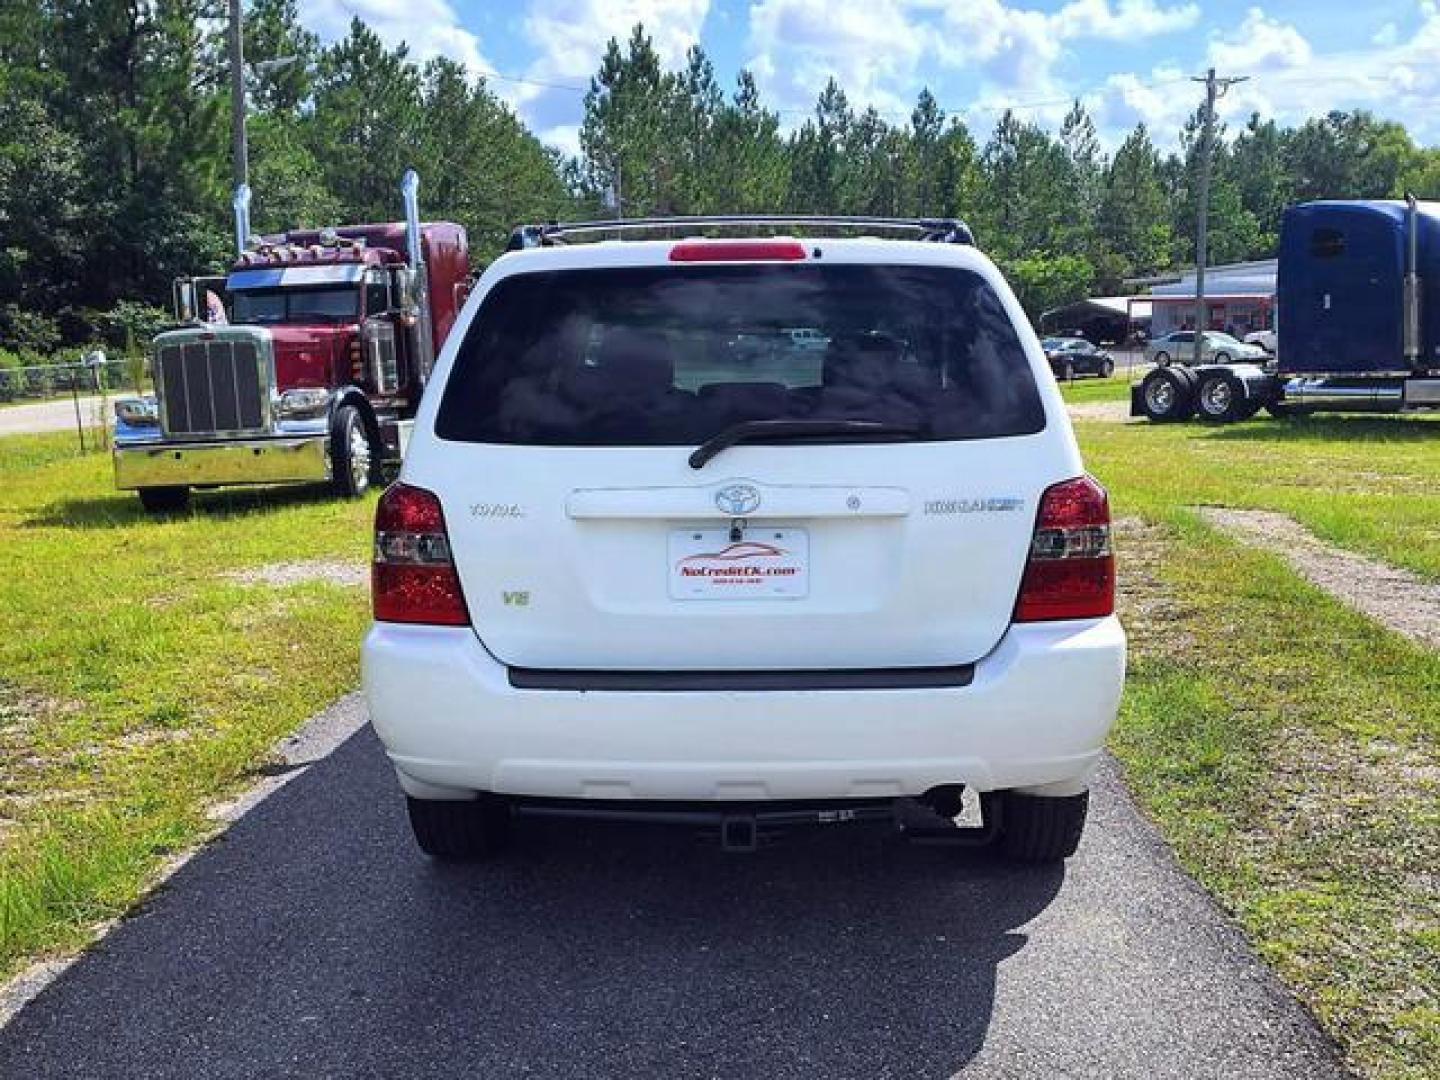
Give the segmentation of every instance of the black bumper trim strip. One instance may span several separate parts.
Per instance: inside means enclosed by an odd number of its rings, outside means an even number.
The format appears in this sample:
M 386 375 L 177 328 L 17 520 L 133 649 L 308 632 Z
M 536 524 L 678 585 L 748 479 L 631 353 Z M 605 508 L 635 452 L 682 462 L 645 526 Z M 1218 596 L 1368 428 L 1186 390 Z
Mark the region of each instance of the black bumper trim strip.
M 511 667 L 507 670 L 511 687 L 524 690 L 632 692 L 847 690 L 881 690 L 952 688 L 969 686 L 974 679 L 974 664 L 967 665 L 871 669 L 692 671 L 567 670 Z

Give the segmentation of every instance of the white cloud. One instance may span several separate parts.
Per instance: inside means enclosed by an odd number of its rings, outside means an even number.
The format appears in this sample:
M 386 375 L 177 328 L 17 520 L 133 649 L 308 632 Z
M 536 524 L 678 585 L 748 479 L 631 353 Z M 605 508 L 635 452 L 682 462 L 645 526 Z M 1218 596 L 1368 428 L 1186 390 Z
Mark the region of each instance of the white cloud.
M 1052 17 L 1052 23 L 1062 38 L 1086 37 L 1119 40 L 1130 40 L 1155 36 L 1188 28 L 1196 24 L 1200 17 L 1200 8 L 1195 3 L 1186 3 L 1167 8 L 1160 6 L 1153 0 L 1116 0 L 1113 8 L 1109 0 L 1073 0 Z
M 537 137 L 545 145 L 554 147 L 566 154 L 572 156 L 578 156 L 581 150 L 580 139 L 580 125 L 572 123 L 557 125 L 537 132 Z
M 750 45 L 754 52 L 749 65 L 766 91 L 783 108 L 809 108 L 828 79 L 835 77 L 853 104 L 872 104 L 887 110 L 903 108 L 907 99 L 912 101 L 917 68 L 925 52 L 925 36 L 911 24 L 903 3 L 898 0 L 761 0 L 750 8 Z M 896 92 L 903 86 L 908 93 L 903 98 Z
M 1407 41 L 1397 31 L 1393 43 L 1329 53 L 1317 52 L 1298 30 L 1252 9 L 1237 32 L 1210 40 L 1208 56 L 1221 75 L 1249 75 L 1248 81 L 1233 86 L 1217 103 L 1217 115 L 1235 132 L 1255 112 L 1284 124 L 1297 124 L 1333 109 L 1369 108 L 1379 116 L 1403 121 L 1418 142 L 1440 141 L 1440 120 L 1434 117 L 1433 102 L 1440 93 L 1440 74 L 1433 60 L 1440 51 L 1440 10 L 1429 0 L 1418 5 L 1421 22 Z M 1167 66 L 1145 76 L 1127 73 L 1111 75 L 1100 90 L 1085 97 L 1106 142 L 1113 146 L 1136 122 L 1145 122 L 1161 146 L 1171 146 L 1177 129 L 1201 102 L 1202 88 L 1188 79 L 1194 73 Z
M 423 61 L 440 55 L 463 63 L 473 74 L 494 69 L 481 52 L 480 38 L 462 26 L 458 14 L 447 0 L 300 0 L 298 8 L 299 21 L 327 41 L 346 37 L 352 18 L 361 18 L 390 48 L 406 42 L 413 58 Z
M 948 67 L 966 67 L 976 63 L 988 82 L 1005 89 L 1022 89 L 1032 92 L 1053 91 L 1051 71 L 1060 54 L 1062 35 L 1059 15 L 1008 7 L 999 0 L 977 0 L 971 3 L 957 4 L 946 10 L 942 33 L 937 36 L 937 54 Z M 1071 29 L 1079 24 L 1064 24 Z
M 1252 7 L 1239 27 L 1229 34 L 1212 36 L 1207 53 L 1210 64 L 1222 70 L 1242 66 L 1248 71 L 1261 72 L 1309 65 L 1313 57 L 1313 51 L 1307 39 L 1292 25 L 1285 24 L 1269 17 L 1259 7 Z
M 1398 29 L 1395 23 L 1386 23 L 1372 38 L 1372 42 L 1383 47 L 1393 46 L 1398 40 Z
M 933 61 L 939 71 L 977 72 L 983 85 L 976 111 L 988 112 L 1007 95 L 1052 96 L 1063 93 L 1052 74 L 1068 43 L 1089 40 L 1133 42 L 1193 26 L 1200 16 L 1199 6 L 1188 1 L 1167 6 L 1163 0 L 1072 0 L 1053 13 L 998 0 L 755 0 L 750 9 L 750 63 L 767 94 L 785 109 L 808 109 L 829 76 L 838 78 L 854 105 L 871 104 L 902 116 L 913 100 L 928 62 Z
M 495 89 L 506 96 L 542 140 L 569 153 L 578 153 L 579 93 L 599 67 L 608 41 L 614 37 L 623 45 L 636 25 L 642 23 L 664 65 L 672 69 L 682 66 L 686 51 L 698 40 L 711 0 L 532 0 L 520 22 L 523 33 L 538 55 L 523 74 L 530 82 L 496 82 Z
M 674 68 L 682 62 L 687 49 L 699 39 L 699 32 L 709 8 L 709 0 L 532 0 L 523 21 L 524 33 L 540 53 L 529 73 L 536 78 L 587 78 L 597 70 L 608 39 L 615 38 L 623 44 L 637 24 L 643 24 L 664 64 Z

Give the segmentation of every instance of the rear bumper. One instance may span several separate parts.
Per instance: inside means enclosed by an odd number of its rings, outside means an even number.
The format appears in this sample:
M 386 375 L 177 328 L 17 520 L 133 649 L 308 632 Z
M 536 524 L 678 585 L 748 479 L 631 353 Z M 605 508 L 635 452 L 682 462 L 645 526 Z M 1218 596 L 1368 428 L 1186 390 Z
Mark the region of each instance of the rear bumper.
M 1013 627 L 976 670 L 969 686 L 919 689 L 611 692 L 518 689 L 470 630 L 375 623 L 364 642 L 363 669 L 371 719 L 408 792 L 423 798 L 461 797 L 473 790 L 554 798 L 715 800 L 878 798 L 914 796 L 940 784 L 964 783 L 977 789 L 1044 788 L 1058 794 L 1083 788 L 1116 715 L 1124 677 L 1126 640 L 1117 618 Z
M 330 474 L 328 436 L 322 434 L 208 442 L 155 442 L 126 446 L 117 445 L 113 454 L 117 489 L 174 486 L 197 486 L 326 481 Z

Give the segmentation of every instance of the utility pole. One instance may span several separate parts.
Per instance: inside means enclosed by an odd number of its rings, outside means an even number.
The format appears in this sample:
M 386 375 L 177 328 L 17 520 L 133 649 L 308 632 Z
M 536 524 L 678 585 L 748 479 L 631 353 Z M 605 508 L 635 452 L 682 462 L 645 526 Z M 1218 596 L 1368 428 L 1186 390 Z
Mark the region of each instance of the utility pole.
M 231 92 L 232 132 L 232 165 L 234 186 L 248 185 L 248 157 L 246 131 L 246 103 L 242 39 L 243 29 L 241 0 L 228 0 L 229 14 L 228 44 Z
M 1245 81 L 1247 77 L 1217 78 L 1214 68 L 1209 68 L 1204 78 L 1192 77 L 1191 81 L 1204 83 L 1206 88 L 1206 101 L 1203 109 L 1201 139 L 1197 234 L 1194 362 L 1197 367 L 1202 361 L 1203 336 L 1207 326 L 1207 307 L 1205 285 L 1205 275 L 1208 258 L 1208 229 L 1209 197 L 1216 101 L 1225 94 L 1232 85 Z

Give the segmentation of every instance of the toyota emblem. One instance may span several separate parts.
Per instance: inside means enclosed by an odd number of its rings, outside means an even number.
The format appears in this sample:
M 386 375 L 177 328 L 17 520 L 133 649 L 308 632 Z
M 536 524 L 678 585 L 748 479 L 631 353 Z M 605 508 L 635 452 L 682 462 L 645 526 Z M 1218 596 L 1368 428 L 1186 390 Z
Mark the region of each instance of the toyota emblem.
M 760 507 L 761 495 L 757 488 L 748 484 L 731 484 L 719 489 L 715 495 L 715 502 L 720 512 L 733 516 L 745 516 Z

